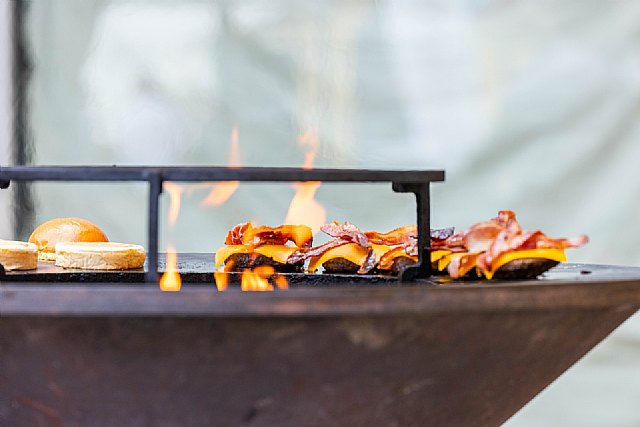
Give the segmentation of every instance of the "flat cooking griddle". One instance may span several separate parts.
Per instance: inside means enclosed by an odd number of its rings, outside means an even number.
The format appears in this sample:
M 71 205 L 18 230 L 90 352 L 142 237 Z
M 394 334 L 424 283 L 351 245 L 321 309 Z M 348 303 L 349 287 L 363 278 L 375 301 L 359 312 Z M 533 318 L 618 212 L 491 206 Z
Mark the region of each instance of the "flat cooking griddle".
M 560 264 L 534 280 L 519 281 L 452 280 L 446 276 L 433 276 L 428 280 L 418 280 L 416 284 L 429 286 L 480 285 L 511 284 L 530 284 L 563 281 L 594 282 L 592 281 L 622 280 L 640 277 L 640 268 L 584 264 Z M 121 271 L 68 269 L 55 266 L 53 262 L 41 262 L 37 270 L 27 271 L 12 271 L 6 273 L 5 282 L 85 283 L 111 283 L 116 284 L 145 283 L 145 269 L 140 269 Z M 361 286 L 365 285 L 378 286 L 382 285 L 393 286 L 398 285 L 397 276 L 372 274 L 364 275 L 355 275 L 292 273 L 283 273 L 291 287 L 308 286 Z M 185 285 L 209 284 L 214 284 L 214 253 L 184 253 L 179 255 L 177 268 Z M 229 282 L 231 286 L 240 284 L 240 273 L 229 273 Z M 159 254 L 159 271 L 164 272 L 166 268 L 166 254 Z

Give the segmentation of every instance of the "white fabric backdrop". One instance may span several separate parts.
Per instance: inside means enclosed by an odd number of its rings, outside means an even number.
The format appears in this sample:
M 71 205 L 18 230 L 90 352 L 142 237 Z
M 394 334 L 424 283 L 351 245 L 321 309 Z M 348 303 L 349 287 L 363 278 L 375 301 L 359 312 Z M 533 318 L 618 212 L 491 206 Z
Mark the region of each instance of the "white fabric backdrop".
M 526 228 L 541 228 L 555 236 L 588 233 L 592 243 L 570 254 L 571 261 L 640 265 L 640 248 L 637 244 L 640 183 L 637 163 L 640 158 L 640 3 L 617 1 L 364 1 L 199 1 L 68 1 L 63 4 L 34 0 L 29 23 L 36 61 L 32 92 L 32 120 L 38 163 L 95 164 L 225 164 L 232 127 L 239 126 L 242 165 L 302 165 L 304 150 L 296 141 L 300 134 L 317 128 L 320 144 L 317 166 L 400 168 L 446 168 L 447 182 L 434 188 L 433 213 L 435 225 L 465 227 L 504 208 L 515 209 Z M 588 426 L 640 424 L 635 404 L 640 396 L 640 320 L 634 318 L 508 423 L 513 426 L 564 425 Z M 223 208 L 200 208 L 207 191 L 195 190 L 185 196 L 183 210 L 174 229 L 165 228 L 163 243 L 172 243 L 181 251 L 213 251 L 229 227 L 245 218 L 274 225 L 282 223 L 293 190 L 286 186 L 242 186 Z M 145 243 L 144 188 L 42 185 L 38 187 L 38 219 L 67 215 L 85 216 L 102 225 L 112 240 Z M 413 221 L 413 206 L 410 197 L 392 194 L 388 188 L 323 186 L 317 195 L 331 219 L 350 220 L 364 228 L 388 229 Z

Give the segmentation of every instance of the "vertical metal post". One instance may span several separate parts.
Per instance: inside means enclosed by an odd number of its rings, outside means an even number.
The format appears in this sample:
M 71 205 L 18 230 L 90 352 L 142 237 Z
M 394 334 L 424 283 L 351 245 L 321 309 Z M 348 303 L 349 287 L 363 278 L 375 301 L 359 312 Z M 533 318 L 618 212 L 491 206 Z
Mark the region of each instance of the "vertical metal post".
M 414 193 L 416 198 L 417 212 L 418 254 L 418 264 L 407 267 L 400 274 L 398 279 L 402 282 L 409 282 L 419 278 L 427 278 L 431 276 L 431 253 L 430 246 L 431 238 L 430 215 L 430 182 L 418 183 L 403 183 L 393 182 L 392 187 L 395 192 Z
M 26 0 L 11 1 L 12 9 L 11 35 L 12 41 L 12 82 L 13 114 L 12 123 L 13 131 L 12 154 L 14 165 L 27 165 L 32 162 L 33 144 L 30 136 L 27 115 L 28 106 L 27 101 L 28 85 L 32 69 L 25 26 L 29 4 Z M 14 210 L 14 234 L 17 239 L 26 239 L 33 229 L 33 224 L 35 208 L 30 182 L 18 182 L 13 186 Z
M 148 222 L 148 237 L 147 272 L 145 276 L 146 283 L 157 283 L 159 279 L 158 264 L 159 216 L 159 198 L 162 191 L 163 180 L 160 174 L 156 172 L 150 174 L 148 178 L 149 183 Z

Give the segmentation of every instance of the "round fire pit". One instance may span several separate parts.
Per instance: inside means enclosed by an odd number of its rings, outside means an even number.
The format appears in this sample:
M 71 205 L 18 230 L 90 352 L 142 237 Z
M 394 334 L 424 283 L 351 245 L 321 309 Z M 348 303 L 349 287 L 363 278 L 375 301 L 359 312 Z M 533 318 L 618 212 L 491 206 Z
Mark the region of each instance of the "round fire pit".
M 338 284 L 321 287 L 298 286 L 289 290 L 263 293 L 217 292 L 213 285 L 185 285 L 181 292 L 160 292 L 155 286 L 142 284 L 0 283 L 0 373 L 0 424 L 13 426 L 50 425 L 78 426 L 125 425 L 248 425 L 265 426 L 388 425 L 407 426 L 500 425 L 638 309 L 640 302 L 640 268 L 574 265 L 556 267 L 541 280 L 522 282 L 474 282 L 427 286 Z

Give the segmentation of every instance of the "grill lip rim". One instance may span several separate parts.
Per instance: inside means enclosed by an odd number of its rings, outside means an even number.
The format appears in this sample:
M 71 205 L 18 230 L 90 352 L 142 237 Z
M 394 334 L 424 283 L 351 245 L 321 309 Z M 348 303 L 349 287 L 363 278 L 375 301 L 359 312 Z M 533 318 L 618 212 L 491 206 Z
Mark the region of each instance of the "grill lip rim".
M 122 316 L 143 317 L 301 317 L 417 315 L 508 311 L 610 309 L 640 308 L 640 268 L 581 264 L 573 264 L 564 268 L 563 274 L 570 270 L 578 274 L 586 268 L 592 268 L 595 274 L 581 276 L 584 280 L 557 279 L 514 282 L 481 282 L 444 286 L 422 286 L 418 284 L 386 286 L 364 285 L 358 286 L 297 287 L 284 291 L 264 292 L 243 292 L 233 288 L 224 292 L 217 292 L 214 286 L 186 286 L 179 292 L 164 292 L 149 284 L 113 284 L 59 283 L 55 284 L 6 282 L 0 284 L 0 316 L 49 316 L 118 317 Z

